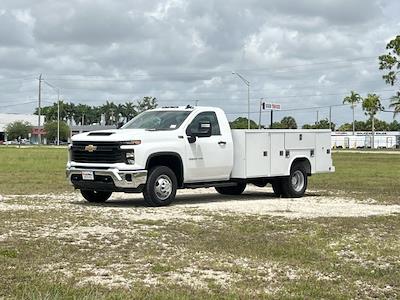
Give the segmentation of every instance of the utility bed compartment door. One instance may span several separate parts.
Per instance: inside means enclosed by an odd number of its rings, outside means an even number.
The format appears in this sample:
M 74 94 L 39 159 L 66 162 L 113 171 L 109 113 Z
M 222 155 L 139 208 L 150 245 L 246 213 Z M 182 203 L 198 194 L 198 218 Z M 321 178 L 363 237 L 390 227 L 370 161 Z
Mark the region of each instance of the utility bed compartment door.
M 291 150 L 298 149 L 296 150 L 305 149 L 314 149 L 315 145 L 315 133 L 299 132 L 291 132 L 289 133 L 285 133 L 285 149 L 287 150 Z
M 247 132 L 246 135 L 246 174 L 247 178 L 258 177 L 264 177 L 269 176 L 270 164 L 269 141 L 269 133 L 261 132 Z
M 331 151 L 331 134 L 329 133 L 317 133 L 316 138 L 316 147 L 315 151 L 316 163 L 316 172 L 329 172 L 331 169 L 332 164 Z

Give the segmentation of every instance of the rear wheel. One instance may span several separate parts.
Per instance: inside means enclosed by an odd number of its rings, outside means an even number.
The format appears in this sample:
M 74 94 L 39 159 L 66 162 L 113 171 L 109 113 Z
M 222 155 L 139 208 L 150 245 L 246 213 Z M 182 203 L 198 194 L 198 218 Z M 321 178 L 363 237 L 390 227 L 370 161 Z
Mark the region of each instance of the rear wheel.
M 239 183 L 235 186 L 219 187 L 215 187 L 216 191 L 221 194 L 226 195 L 238 195 L 242 194 L 246 187 L 246 183 Z
M 290 176 L 283 178 L 281 186 L 282 190 L 282 195 L 287 198 L 296 198 L 301 197 L 304 195 L 307 188 L 308 179 L 307 177 L 307 173 L 303 165 L 304 164 L 295 164 L 291 169 Z
M 102 203 L 108 200 L 112 194 L 112 192 L 97 191 L 89 190 L 81 190 L 81 193 L 82 195 L 87 201 L 95 203 Z
M 153 207 L 170 205 L 169 204 L 174 201 L 177 189 L 177 179 L 175 173 L 169 168 L 165 166 L 157 166 L 150 170 L 146 185 L 143 191 L 143 194 L 146 204 Z

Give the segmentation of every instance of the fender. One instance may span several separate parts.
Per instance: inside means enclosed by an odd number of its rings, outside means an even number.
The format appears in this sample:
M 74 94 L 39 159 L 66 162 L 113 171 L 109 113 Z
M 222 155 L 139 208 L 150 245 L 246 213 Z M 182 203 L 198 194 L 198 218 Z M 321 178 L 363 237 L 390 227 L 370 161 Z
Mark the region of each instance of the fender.
M 312 166 L 310 160 L 307 156 L 296 156 L 292 158 L 291 158 L 289 166 L 287 172 L 287 174 L 290 174 L 290 171 L 294 161 L 297 160 L 304 160 L 308 162 L 309 166 L 309 170 L 307 170 L 307 173 L 310 174 L 312 173 Z
M 149 170 L 149 164 L 152 159 L 157 157 L 164 156 L 172 156 L 176 157 L 179 161 L 179 166 L 176 166 L 179 168 L 180 172 L 180 174 L 176 174 L 178 179 L 179 185 L 182 185 L 184 181 L 184 167 L 182 158 L 180 154 L 176 152 L 166 151 L 162 151 L 160 152 L 155 152 L 150 154 L 147 159 L 145 167 L 146 170 Z

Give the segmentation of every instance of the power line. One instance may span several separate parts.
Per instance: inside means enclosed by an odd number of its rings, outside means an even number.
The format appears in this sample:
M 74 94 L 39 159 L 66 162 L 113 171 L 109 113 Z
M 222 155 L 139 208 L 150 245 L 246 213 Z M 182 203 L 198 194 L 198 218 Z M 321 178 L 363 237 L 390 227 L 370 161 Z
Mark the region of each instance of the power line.
M 162 72 L 158 70 L 157 72 L 149 72 L 146 74 L 137 74 L 132 77 L 118 78 L 95 78 L 91 79 L 85 78 L 57 78 L 57 76 L 65 76 L 96 77 L 102 77 L 102 75 L 86 74 L 88 75 L 76 74 L 53 74 L 54 77 L 50 74 L 49 80 L 58 81 L 97 82 L 95 81 L 104 82 L 110 81 L 113 82 L 127 82 L 149 80 L 151 81 L 161 77 L 163 81 L 165 75 L 169 76 L 170 78 L 174 76 L 189 76 L 191 75 L 199 80 L 203 80 L 202 75 L 212 75 L 221 74 L 228 75 L 232 70 L 232 67 L 230 70 L 200 70 L 195 72 L 191 71 L 189 72 L 176 72 L 168 71 Z M 242 71 L 268 71 L 263 75 L 280 72 L 287 70 L 296 71 L 308 71 L 306 70 L 291 70 L 300 67 L 304 67 L 320 65 L 328 65 L 351 61 L 355 62 L 359 62 L 363 60 L 373 59 L 371 58 L 377 59 L 377 56 L 367 56 L 369 57 L 351 58 L 333 61 L 318 62 L 298 65 L 291 65 L 280 67 L 269 67 L 247 68 L 248 69 L 240 68 L 233 68 L 234 69 Z M 320 69 L 323 70 L 327 70 L 335 68 L 347 68 L 355 66 L 353 65 L 345 65 Z M 261 76 L 264 74 L 259 74 L 256 76 Z M 320 70 L 318 69 L 314 69 L 311 71 Z
M 20 103 L 12 104 L 4 105 L 0 106 L 0 108 L 4 108 L 17 106 L 26 104 L 35 103 L 38 101 L 36 100 L 32 101 L 31 101 Z
M 258 71 L 269 70 L 274 71 L 279 70 L 288 69 L 318 65 L 327 65 L 340 63 L 352 61 L 353 62 L 359 62 L 365 60 L 377 59 L 379 53 L 375 56 L 355 57 L 351 58 L 341 59 L 330 61 L 326 61 L 314 62 L 303 64 L 282 66 L 278 67 L 274 66 L 270 67 L 242 68 L 233 66 L 228 69 L 217 69 L 205 70 L 182 72 L 171 72 L 170 70 L 162 71 L 158 70 L 153 76 L 156 74 L 161 75 L 198 75 L 202 72 L 206 73 L 223 74 L 230 73 L 234 69 L 242 71 Z M 76 76 L 93 77 L 104 76 L 97 74 L 61 74 L 63 73 L 55 74 L 50 74 L 52 73 L 46 75 L 61 76 Z M 149 74 L 139 74 L 133 75 L 136 77 L 144 77 L 149 76 L 153 72 L 149 72 Z M 130 80 L 128 78 L 127 78 L 121 80 Z

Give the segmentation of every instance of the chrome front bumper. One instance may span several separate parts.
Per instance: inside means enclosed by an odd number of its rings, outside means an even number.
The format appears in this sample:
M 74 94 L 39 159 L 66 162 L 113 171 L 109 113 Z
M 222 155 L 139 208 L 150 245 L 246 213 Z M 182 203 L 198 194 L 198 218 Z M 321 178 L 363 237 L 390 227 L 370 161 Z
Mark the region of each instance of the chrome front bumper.
M 146 183 L 147 179 L 147 170 L 134 170 L 136 171 L 119 170 L 114 168 L 106 169 L 91 169 L 70 167 L 66 169 L 66 175 L 71 185 L 74 185 L 71 178 L 74 175 L 81 175 L 83 171 L 93 171 L 95 176 L 97 175 L 102 176 L 107 176 L 111 177 L 114 183 L 115 187 L 123 189 L 124 188 L 137 188 L 141 185 Z

